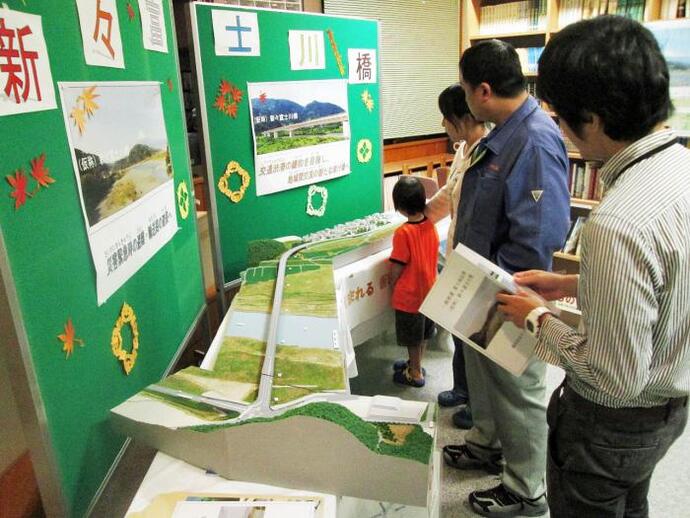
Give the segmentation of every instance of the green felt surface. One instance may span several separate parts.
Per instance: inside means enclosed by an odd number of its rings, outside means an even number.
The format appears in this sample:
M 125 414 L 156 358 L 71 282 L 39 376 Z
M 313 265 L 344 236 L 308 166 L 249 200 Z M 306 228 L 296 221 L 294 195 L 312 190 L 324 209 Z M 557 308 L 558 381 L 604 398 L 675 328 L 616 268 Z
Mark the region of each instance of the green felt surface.
M 308 185 L 268 195 L 257 197 L 254 166 L 254 150 L 246 83 L 327 79 L 342 79 L 325 30 L 332 29 L 347 74 L 347 48 L 378 49 L 378 25 L 375 21 L 351 19 L 309 14 L 248 9 L 257 13 L 261 45 L 261 57 L 216 56 L 211 18 L 213 9 L 237 10 L 236 6 L 195 5 L 207 116 L 213 179 L 210 186 L 218 206 L 218 220 L 225 282 L 235 279 L 249 265 L 247 250 L 250 241 L 290 235 L 302 235 L 382 210 L 382 180 L 380 138 L 380 89 L 378 83 L 347 85 L 351 135 L 350 150 L 351 174 L 318 184 L 329 189 L 327 208 L 323 218 L 306 215 Z M 288 40 L 288 30 L 324 30 L 326 68 L 322 70 L 291 70 Z M 233 203 L 218 190 L 217 184 L 229 161 L 236 161 L 251 174 L 251 183 L 243 199 L 238 203 Z M 236 120 L 229 117 L 213 107 L 221 79 L 233 82 L 243 93 Z M 373 155 L 368 163 L 358 163 L 355 147 L 358 141 L 367 137 L 374 145 Z M 374 99 L 375 109 L 370 113 L 359 98 L 364 90 L 368 90 Z
M 176 187 L 183 179 L 192 193 L 186 135 L 178 78 L 178 63 L 170 2 L 164 1 L 168 47 L 168 54 L 144 50 L 137 0 L 130 1 L 137 17 L 130 22 L 125 1 L 116 1 L 126 69 L 89 66 L 85 63 L 76 3 L 72 0 L 56 0 L 48 2 L 5 0 L 11 9 L 41 15 L 58 108 L 53 110 L 0 117 L 0 172 L 4 177 L 23 167 L 28 176 L 29 160 L 43 153 L 55 183 L 42 190 L 15 212 L 10 186 L 3 178 L 0 190 L 0 224 L 28 338 L 31 356 L 47 416 L 50 444 L 57 460 L 60 483 L 72 517 L 83 515 L 126 439 L 112 431 L 109 422 L 109 410 L 150 384 L 160 379 L 204 303 L 194 207 L 185 221 L 178 215 L 178 230 L 173 239 L 99 308 L 96 299 L 96 279 L 60 104 L 57 81 L 159 81 Z M 129 377 L 112 353 L 110 343 L 112 330 L 124 301 L 135 309 L 139 327 L 139 357 Z M 75 346 L 74 355 L 66 359 L 57 336 L 71 317 L 78 337 L 84 341 L 84 347 Z M 174 85 L 171 93 L 166 83 L 170 79 Z

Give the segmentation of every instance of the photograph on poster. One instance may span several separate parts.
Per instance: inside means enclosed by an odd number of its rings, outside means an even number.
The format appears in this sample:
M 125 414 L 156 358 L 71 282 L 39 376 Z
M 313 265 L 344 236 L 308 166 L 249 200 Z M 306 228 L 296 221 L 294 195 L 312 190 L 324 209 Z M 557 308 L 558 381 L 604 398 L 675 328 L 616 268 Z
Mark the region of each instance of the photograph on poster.
M 650 29 L 656 38 L 668 64 L 670 76 L 670 91 L 675 110 L 667 124 L 676 131 L 679 136 L 690 136 L 690 20 L 684 19 L 677 20 L 647 23 L 646 27 Z
M 99 83 L 60 83 L 59 87 L 78 189 L 93 258 L 97 274 L 99 305 L 139 269 L 148 259 L 170 239 L 177 229 L 173 175 L 159 83 L 153 82 L 136 82 L 126 83 L 103 82 Z
M 0 66 L 0 116 L 54 109 L 56 105 L 55 95 L 48 53 L 43 33 L 41 16 L 11 10 L 0 4 L 0 58 L 3 62 Z
M 269 194 L 342 176 L 350 173 L 350 129 L 346 80 L 313 80 L 266 83 L 248 83 L 248 87 L 255 153 L 257 195 Z

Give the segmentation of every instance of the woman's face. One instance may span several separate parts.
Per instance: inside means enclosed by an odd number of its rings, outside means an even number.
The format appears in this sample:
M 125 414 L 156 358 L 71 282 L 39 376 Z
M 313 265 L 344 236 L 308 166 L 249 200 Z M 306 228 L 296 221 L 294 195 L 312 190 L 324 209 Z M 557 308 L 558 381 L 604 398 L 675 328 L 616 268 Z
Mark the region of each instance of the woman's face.
M 464 139 L 459 127 L 458 127 L 451 121 L 443 117 L 442 122 L 442 126 L 451 140 L 453 142 L 457 142 Z

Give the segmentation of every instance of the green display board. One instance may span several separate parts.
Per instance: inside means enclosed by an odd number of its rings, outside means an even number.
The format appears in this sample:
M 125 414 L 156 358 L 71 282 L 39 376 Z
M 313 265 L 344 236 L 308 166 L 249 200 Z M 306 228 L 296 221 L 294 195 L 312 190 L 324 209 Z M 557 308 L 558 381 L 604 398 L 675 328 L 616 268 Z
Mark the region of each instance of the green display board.
M 40 1 L 4 0 L 11 10 L 40 15 L 54 83 L 42 89 L 54 88 L 57 109 L 0 117 L 0 166 L 3 176 L 15 177 L 20 169 L 28 180 L 29 197 L 15 209 L 15 187 L 3 178 L 0 197 L 1 261 L 6 292 L 12 306 L 18 343 L 7 344 L 8 349 L 23 349 L 26 378 L 35 381 L 34 403 L 43 403 L 33 411 L 40 417 L 45 414 L 43 435 L 49 455 L 31 453 L 39 475 L 52 471 L 42 465 L 53 461 L 56 481 L 38 480 L 42 489 L 55 484 L 61 503 L 46 499 L 49 515 L 84 516 L 127 439 L 115 433 L 109 425 L 109 410 L 163 376 L 201 313 L 204 303 L 201 267 L 180 84 L 172 5 L 168 0 L 162 2 L 168 53 L 145 50 L 138 0 L 114 2 L 119 22 L 125 68 L 86 65 L 77 6 L 74 0 Z M 90 250 L 57 82 L 158 81 L 175 190 L 184 181 L 191 199 L 188 216 L 184 219 L 176 202 L 177 231 L 168 243 L 99 307 L 96 292 L 96 274 Z M 129 375 L 111 351 L 111 337 L 124 302 L 134 309 L 138 330 L 138 357 Z M 43 155 L 53 183 L 39 189 L 31 174 L 31 160 Z M 68 357 L 60 339 L 70 318 L 74 328 L 74 350 Z M 131 328 L 125 324 L 122 330 L 124 352 L 131 351 L 133 340 Z M 0 56 L 0 88 L 5 88 L 3 66 L 8 62 Z M 0 31 L 0 50 L 9 42 Z M 8 13 L 0 8 L 0 20 Z M 97 104 L 105 102 L 103 97 L 94 99 Z
M 380 91 L 378 79 L 368 83 L 349 82 L 348 49 L 375 50 L 374 70 L 378 71 L 379 27 L 376 21 L 311 14 L 222 6 L 216 4 L 194 3 L 192 9 L 197 74 L 201 99 L 209 183 L 214 211 L 218 254 L 221 258 L 222 283 L 234 281 L 248 265 L 248 244 L 252 241 L 290 235 L 303 235 L 382 210 L 382 149 L 380 126 Z M 304 91 L 309 91 L 314 80 L 346 80 L 349 123 L 349 174 L 324 181 L 314 179 L 315 184 L 327 190 L 327 202 L 323 215 L 315 216 L 306 213 L 309 184 L 259 196 L 255 158 L 248 83 L 271 83 L 304 81 Z M 247 31 L 259 29 L 260 55 L 217 55 L 213 22 L 213 12 L 255 13 L 257 26 Z M 325 63 L 323 68 L 303 70 L 294 69 L 291 63 L 289 31 L 316 31 L 317 37 L 323 39 Z M 233 201 L 220 190 L 218 184 L 230 162 L 237 162 L 249 175 L 249 184 L 240 201 Z M 241 92 L 241 100 L 233 102 L 233 117 L 219 110 L 217 100 L 224 80 Z M 241 176 L 232 174 L 229 178 L 229 191 L 240 192 Z M 366 138 L 372 146 L 358 157 L 357 146 Z M 289 176 L 292 171 L 281 167 L 275 175 Z M 369 108 L 362 99 L 366 91 L 370 95 Z M 244 44 L 251 38 L 250 31 L 242 34 Z M 321 198 L 316 196 L 315 208 L 320 208 Z M 341 68 L 336 58 L 335 47 L 340 55 Z

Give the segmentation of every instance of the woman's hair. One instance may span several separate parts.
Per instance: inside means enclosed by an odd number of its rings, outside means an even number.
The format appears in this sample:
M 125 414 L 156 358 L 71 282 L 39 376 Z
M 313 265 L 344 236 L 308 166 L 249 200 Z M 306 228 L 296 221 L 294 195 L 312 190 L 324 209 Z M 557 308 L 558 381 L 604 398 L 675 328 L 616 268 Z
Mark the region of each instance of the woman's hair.
M 468 115 L 472 116 L 465 99 L 465 95 L 463 90 L 459 83 L 455 83 L 442 91 L 438 98 L 438 104 L 441 112 L 445 119 L 455 125 L 463 116 Z

